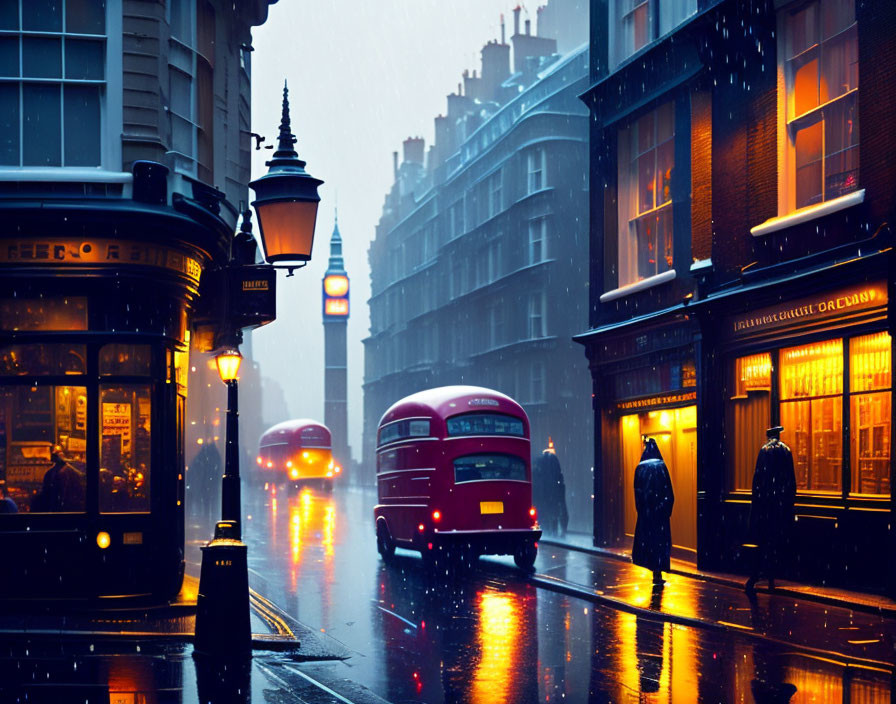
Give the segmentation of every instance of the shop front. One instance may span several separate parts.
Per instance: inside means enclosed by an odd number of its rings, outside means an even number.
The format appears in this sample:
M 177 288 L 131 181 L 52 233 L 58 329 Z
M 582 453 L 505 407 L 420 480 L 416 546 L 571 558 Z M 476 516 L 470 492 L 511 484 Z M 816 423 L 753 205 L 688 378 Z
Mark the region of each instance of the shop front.
M 638 321 L 610 331 L 595 331 L 579 338 L 586 344 L 595 385 L 595 409 L 598 461 L 595 471 L 595 543 L 600 546 L 630 550 L 637 516 L 633 492 L 634 474 L 647 438 L 655 439 L 671 476 L 675 498 L 671 520 L 673 556 L 695 562 L 697 557 L 698 435 L 697 351 L 699 347 L 695 324 L 686 315 L 677 315 L 661 322 L 647 325 Z
M 7 499 L 0 517 L 0 542 L 5 564 L 0 593 L 5 598 L 146 596 L 161 600 L 173 597 L 180 587 L 184 568 L 184 424 L 191 313 L 198 296 L 200 276 L 231 232 L 223 223 L 213 229 L 169 208 L 125 199 L 114 202 L 84 199 L 54 202 L 47 198 L 40 209 L 25 201 L 3 201 L 2 208 L 18 228 L 0 239 L 0 485 Z
M 839 584 L 883 590 L 888 576 L 880 566 L 888 542 L 891 520 L 892 340 L 888 326 L 888 286 L 885 278 L 866 275 L 859 280 L 797 296 L 788 296 L 779 288 L 752 298 L 761 305 L 746 311 L 732 306 L 724 316 L 716 312 L 708 319 L 724 320 L 714 353 L 713 387 L 723 391 L 707 401 L 708 432 L 723 439 L 715 446 L 720 500 L 712 518 L 720 541 L 714 547 L 711 562 L 720 567 L 742 571 L 750 569 L 740 546 L 747 541 L 752 478 L 758 451 L 770 426 L 783 425 L 781 440 L 792 449 L 797 485 L 797 502 L 792 559 L 787 577 L 809 582 Z M 762 299 L 774 301 L 761 306 Z

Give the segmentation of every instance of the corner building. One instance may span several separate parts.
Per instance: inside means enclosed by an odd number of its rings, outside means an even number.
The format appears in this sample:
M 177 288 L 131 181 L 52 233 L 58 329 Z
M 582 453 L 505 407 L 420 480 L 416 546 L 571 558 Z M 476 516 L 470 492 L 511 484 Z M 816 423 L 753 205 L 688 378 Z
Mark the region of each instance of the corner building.
M 483 46 L 481 74 L 465 72 L 463 85 L 448 97 L 447 114 L 435 118 L 436 143 L 427 150 L 421 138 L 406 139 L 401 163 L 395 154 L 395 178 L 369 251 L 371 271 L 370 336 L 365 340 L 364 453 L 367 483 L 374 484 L 376 427 L 386 408 L 404 396 L 431 387 L 454 384 L 482 385 L 506 393 L 524 406 L 531 422 L 533 453 L 540 453 L 552 437 L 564 470 L 572 529 L 591 532 L 591 462 L 587 372 L 571 336 L 586 323 L 587 247 L 587 114 L 577 96 L 587 87 L 587 11 L 572 0 L 554 1 L 538 14 L 548 26 L 566 28 L 554 37 L 534 33 L 530 21 L 521 26 L 519 7 L 515 12 L 512 45 L 496 39 Z
M 844 0 L 763 3 L 649 0 L 635 8 L 613 1 L 592 2 L 591 86 L 583 96 L 591 111 L 591 329 L 579 335 L 592 369 L 595 431 L 595 545 L 630 549 L 635 517 L 631 483 L 645 434 L 656 438 L 672 476 L 676 499 L 672 520 L 673 552 L 703 568 L 745 572 L 752 474 L 768 426 L 784 425 L 782 439 L 793 450 L 798 488 L 791 579 L 879 591 L 894 588 L 894 522 L 892 498 L 892 253 L 896 141 L 889 127 L 896 108 L 893 74 L 895 42 L 883 28 L 896 21 L 891 3 Z
M 0 482 L 17 510 L 0 516 L 0 547 L 5 565 L 0 594 L 9 597 L 76 597 L 139 596 L 162 600 L 177 594 L 184 570 L 184 430 L 191 335 L 194 344 L 202 273 L 227 261 L 240 205 L 248 202 L 251 27 L 266 21 L 267 0 L 238 3 L 198 0 L 76 2 L 60 0 L 54 4 L 9 0 L 0 7 L 0 37 L 6 50 L 0 71 L 0 212 L 6 225 L 0 244 Z M 57 447 L 68 465 L 62 470 L 49 470 Z

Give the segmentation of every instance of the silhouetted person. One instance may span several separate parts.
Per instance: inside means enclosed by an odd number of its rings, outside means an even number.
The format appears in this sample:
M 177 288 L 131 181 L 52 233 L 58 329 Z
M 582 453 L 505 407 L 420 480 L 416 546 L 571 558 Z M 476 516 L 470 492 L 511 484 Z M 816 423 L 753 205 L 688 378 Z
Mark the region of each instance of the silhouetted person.
M 8 495 L 5 484 L 0 483 L 0 514 L 9 513 L 18 513 L 18 507 L 15 501 Z
M 212 438 L 207 438 L 189 465 L 190 476 L 191 494 L 198 499 L 198 514 L 200 518 L 214 522 L 220 515 L 220 507 L 218 499 L 220 492 L 222 469 L 221 456 Z
M 533 470 L 533 496 L 538 514 L 539 523 L 547 532 L 565 536 L 568 523 L 568 516 L 565 492 L 565 484 L 560 464 L 555 452 L 552 442 L 549 438 L 549 446 L 536 460 Z
M 781 425 L 767 430 L 767 443 L 759 450 L 752 485 L 752 499 L 750 519 L 750 533 L 757 546 L 757 554 L 752 569 L 752 573 L 745 586 L 746 591 L 752 591 L 757 581 L 763 577 L 767 579 L 770 589 L 774 589 L 774 579 L 778 574 L 789 543 L 793 523 L 796 492 L 796 484 L 793 460 L 790 448 L 780 440 Z
M 634 492 L 637 515 L 632 556 L 633 563 L 653 571 L 653 581 L 655 586 L 660 586 L 664 583 L 661 572 L 670 570 L 671 536 L 670 518 L 674 501 L 674 493 L 669 473 L 654 439 L 648 438 L 640 461 L 635 471 L 634 482 Z
M 41 512 L 69 512 L 85 510 L 85 475 L 70 464 L 69 464 L 61 446 L 55 445 L 51 454 L 52 465 L 44 475 L 41 492 L 32 500 L 32 511 Z

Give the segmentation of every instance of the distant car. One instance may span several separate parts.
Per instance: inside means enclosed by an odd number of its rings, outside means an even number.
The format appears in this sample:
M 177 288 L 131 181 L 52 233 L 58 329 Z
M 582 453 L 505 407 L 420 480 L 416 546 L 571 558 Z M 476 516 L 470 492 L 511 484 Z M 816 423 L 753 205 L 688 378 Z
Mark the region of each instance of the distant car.
M 510 554 L 521 569 L 532 569 L 537 553 L 537 541 L 541 535 L 532 501 L 529 424 L 525 410 L 510 397 L 489 389 L 471 386 L 451 386 L 432 389 L 408 396 L 388 409 L 379 424 L 377 440 L 378 503 L 374 510 L 378 551 L 387 562 L 392 559 L 396 546 L 420 551 L 426 561 L 438 562 L 443 557 L 452 561 L 473 562 L 482 554 Z
M 297 487 L 303 484 L 315 483 L 330 491 L 335 479 L 341 472 L 341 467 L 336 464 L 332 455 L 331 433 L 326 426 L 311 419 L 295 419 L 276 424 L 263 433 L 259 441 L 259 450 L 257 458 L 257 479 L 270 484 Z

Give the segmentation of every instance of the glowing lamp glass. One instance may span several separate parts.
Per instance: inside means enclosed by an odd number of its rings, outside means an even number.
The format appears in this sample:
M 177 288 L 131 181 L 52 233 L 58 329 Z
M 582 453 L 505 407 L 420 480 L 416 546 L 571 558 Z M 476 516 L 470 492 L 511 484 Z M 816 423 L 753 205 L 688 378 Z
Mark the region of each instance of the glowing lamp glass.
M 264 203 L 260 201 L 254 202 L 258 218 L 266 260 L 272 263 L 283 261 L 309 261 L 311 256 L 319 200 L 310 201 L 290 200 Z
M 101 549 L 105 549 L 109 547 L 111 543 L 111 539 L 109 533 L 105 531 L 100 531 L 97 535 L 96 540 L 97 544 Z
M 242 360 L 241 355 L 238 350 L 232 349 L 228 349 L 218 354 L 216 357 L 217 370 L 222 381 L 226 383 L 237 380 Z
M 348 277 L 341 275 L 330 275 L 325 277 L 324 282 L 324 290 L 328 296 L 339 297 L 345 296 L 349 289 L 349 282 Z
M 297 469 L 293 469 L 290 473 L 291 478 L 295 480 L 299 478 L 299 473 Z

